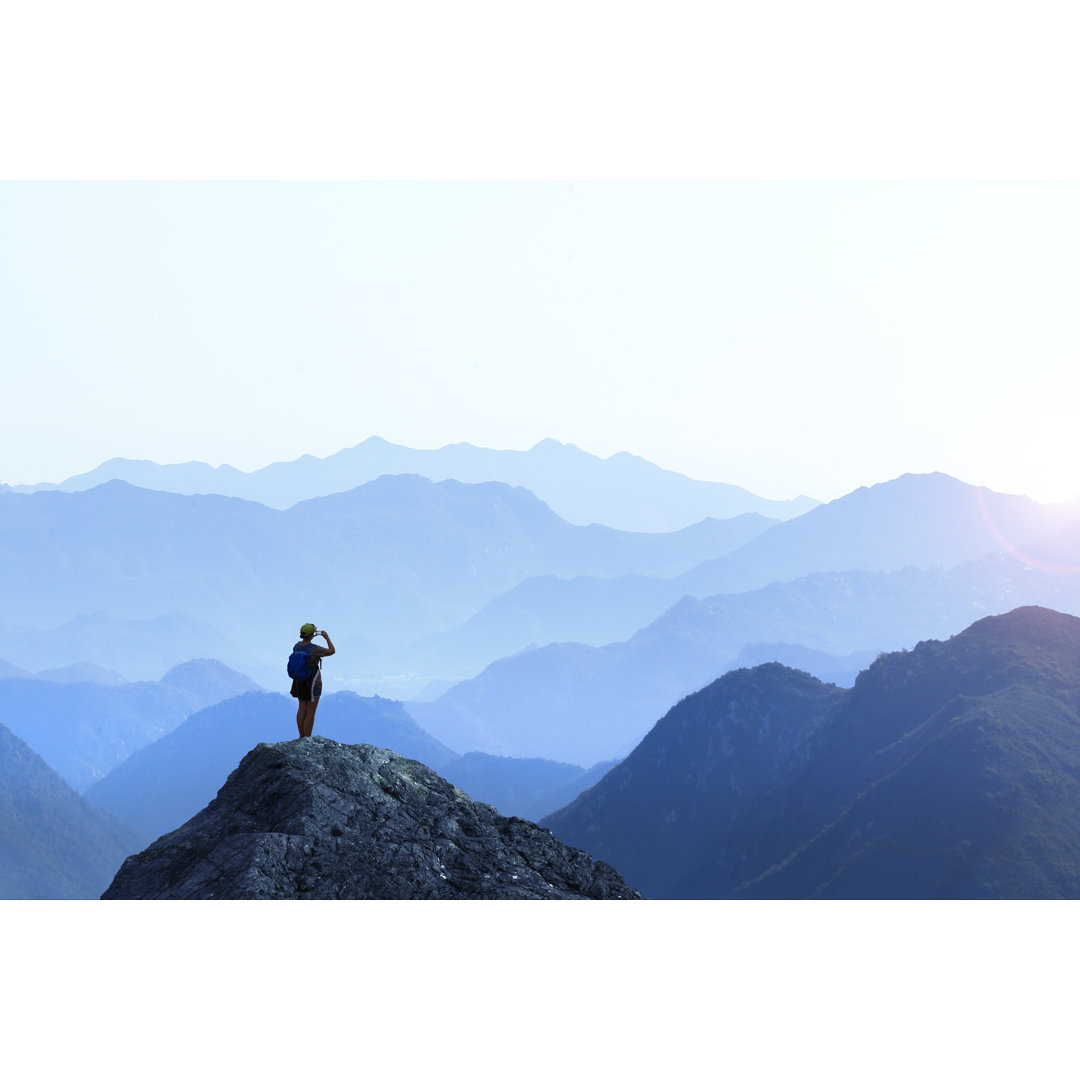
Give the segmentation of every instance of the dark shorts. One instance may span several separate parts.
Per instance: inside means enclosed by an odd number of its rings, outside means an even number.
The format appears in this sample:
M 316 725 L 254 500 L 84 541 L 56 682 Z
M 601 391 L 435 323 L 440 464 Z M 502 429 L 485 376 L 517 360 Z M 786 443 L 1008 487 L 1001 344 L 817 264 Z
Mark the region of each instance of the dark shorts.
M 312 678 L 302 681 L 294 679 L 290 694 L 301 701 L 318 701 L 321 695 L 322 687 L 322 681 L 318 671 Z

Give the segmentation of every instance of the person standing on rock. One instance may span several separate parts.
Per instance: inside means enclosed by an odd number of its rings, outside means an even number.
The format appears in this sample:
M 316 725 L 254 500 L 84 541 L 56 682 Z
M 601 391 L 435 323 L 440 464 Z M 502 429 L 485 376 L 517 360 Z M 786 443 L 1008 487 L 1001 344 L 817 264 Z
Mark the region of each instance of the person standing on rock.
M 327 632 L 317 629 L 313 623 L 304 623 L 300 629 L 300 640 L 294 645 L 287 672 L 294 677 L 290 694 L 298 699 L 297 724 L 300 738 L 311 736 L 318 702 L 322 692 L 321 661 L 323 657 L 334 655 L 336 650 Z M 323 636 L 327 647 L 314 645 L 312 641 L 314 636 Z

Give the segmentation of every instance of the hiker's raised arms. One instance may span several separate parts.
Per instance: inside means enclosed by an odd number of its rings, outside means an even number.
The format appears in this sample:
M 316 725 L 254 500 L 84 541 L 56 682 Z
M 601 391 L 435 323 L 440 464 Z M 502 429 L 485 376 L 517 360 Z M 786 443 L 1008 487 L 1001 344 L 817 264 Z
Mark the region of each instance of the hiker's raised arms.
M 323 637 L 329 650 L 326 655 L 333 655 L 336 653 L 336 649 L 331 640 L 329 635 L 324 631 L 320 631 L 316 632 Z

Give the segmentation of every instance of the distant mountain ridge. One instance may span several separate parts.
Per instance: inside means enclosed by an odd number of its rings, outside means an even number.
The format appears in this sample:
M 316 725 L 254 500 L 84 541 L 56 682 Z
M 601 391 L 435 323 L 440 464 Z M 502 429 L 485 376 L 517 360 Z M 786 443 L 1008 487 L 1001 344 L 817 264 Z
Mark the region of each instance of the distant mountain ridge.
M 565 642 L 529 649 L 495 662 L 475 678 L 458 683 L 430 701 L 407 702 L 407 707 L 425 729 L 458 751 L 473 749 L 522 757 L 539 756 L 586 765 L 605 758 L 626 756 L 667 708 L 741 663 L 742 655 L 752 655 L 754 664 L 773 658 L 791 664 L 801 648 L 797 666 L 825 679 L 846 678 L 850 667 L 840 660 L 849 654 L 902 648 L 906 642 L 957 633 L 974 618 L 1004 612 L 1017 603 L 1042 603 L 1080 615 L 1080 578 L 1033 570 L 1007 557 L 991 556 L 947 571 L 910 569 L 888 573 L 853 572 L 814 575 L 744 593 L 683 600 L 627 640 L 598 647 Z
M 407 707 L 425 728 L 457 751 L 471 749 L 523 757 L 538 756 L 583 764 L 628 754 L 656 719 L 674 703 L 727 671 L 745 647 L 772 643 L 772 659 L 789 660 L 792 645 L 831 655 L 833 659 L 806 657 L 810 673 L 831 678 L 844 671 L 835 659 L 852 653 L 900 648 L 911 640 L 957 633 L 975 618 L 1004 612 L 1020 604 L 1041 604 L 1080 615 L 1080 526 L 1074 522 L 1052 534 L 1010 549 L 985 525 L 969 503 L 959 506 L 947 551 L 984 553 L 958 565 L 816 573 L 750 590 L 683 598 L 625 640 L 597 646 L 562 640 L 506 656 L 431 700 L 410 702 Z M 765 538 L 783 530 L 791 543 L 777 554 L 774 565 L 793 569 L 801 558 L 802 528 L 836 519 L 839 545 L 851 522 L 841 499 L 776 527 L 738 549 L 729 559 L 752 566 Z M 1061 520 L 1062 511 L 1004 497 L 1001 504 L 986 496 L 986 506 L 999 512 L 1002 535 L 1037 535 Z M 923 537 L 915 536 L 909 554 L 943 564 Z M 955 485 L 929 476 L 930 504 Z M 890 497 L 889 484 L 856 500 L 864 505 Z M 864 565 L 876 555 L 870 547 L 849 549 Z M 514 626 L 503 637 L 508 649 L 521 643 Z M 879 562 L 898 562 L 892 539 Z M 933 517 L 917 517 L 920 529 L 932 533 Z M 899 485 L 909 510 L 911 480 Z M 1020 512 L 1011 520 L 1000 510 L 1012 507 Z M 581 583 L 564 582 L 564 595 Z M 533 618 L 539 623 L 542 611 L 537 603 Z
M 182 494 L 216 494 L 240 497 L 282 510 L 307 499 L 353 489 L 383 475 L 417 474 L 433 481 L 454 480 L 469 483 L 496 481 L 527 488 L 567 521 L 581 525 L 597 523 L 627 531 L 672 532 L 709 517 L 726 518 L 752 512 L 783 520 L 811 509 L 817 502 L 805 496 L 790 500 L 767 500 L 734 485 L 694 480 L 624 452 L 603 460 L 574 446 L 546 438 L 528 451 L 495 450 L 459 443 L 432 450 L 411 449 L 373 437 L 321 460 L 308 454 L 290 462 L 278 462 L 248 473 L 226 465 L 215 467 L 199 462 L 171 465 L 117 458 L 58 484 L 15 485 L 11 491 L 81 491 L 118 478 L 139 487 Z
M 852 690 L 841 690 L 776 664 L 730 673 L 672 708 L 628 757 L 573 803 L 543 820 L 557 835 L 603 859 L 616 859 L 628 882 L 654 898 L 861 899 L 1080 898 L 1080 619 L 1044 608 L 1025 607 L 980 620 L 947 641 L 928 640 L 905 652 L 884 654 L 859 675 Z
M 112 635 L 79 625 L 95 611 L 112 620 L 172 619 L 176 626 L 159 640 L 150 635 L 156 665 L 176 637 L 195 647 L 202 636 L 257 678 L 279 678 L 277 666 L 256 669 L 249 661 L 253 652 L 274 655 L 298 618 L 315 617 L 343 642 L 359 633 L 382 650 L 461 623 L 490 599 L 539 574 L 675 573 L 691 567 L 712 553 L 724 553 L 775 523 L 759 517 L 705 521 L 675 533 L 628 533 L 597 525 L 576 526 L 564 521 L 532 493 L 500 483 L 433 482 L 417 476 L 384 476 L 354 490 L 309 500 L 283 512 L 233 497 L 177 495 L 138 488 L 117 480 L 83 492 L 0 493 L 0 528 L 6 556 L 0 563 L 4 621 L 41 630 L 67 621 L 41 642 L 44 649 L 65 637 L 66 653 L 57 648 L 47 662 L 57 664 L 91 660 L 133 675 L 100 651 Z M 343 649 L 334 671 L 370 657 L 371 650 Z M 131 655 L 140 651 L 137 636 L 123 643 Z
M 493 600 L 463 624 L 415 644 L 405 655 L 410 663 L 429 667 L 436 656 L 448 671 L 454 665 L 464 675 L 480 672 L 486 665 L 531 646 L 570 642 L 595 646 L 626 640 L 686 597 L 700 599 L 755 590 L 773 583 L 794 581 L 816 573 L 859 571 L 897 571 L 909 566 L 944 569 L 997 551 L 1026 549 L 1080 517 L 1076 505 L 1043 506 L 1021 496 L 1008 496 L 965 484 L 943 474 L 907 475 L 857 491 L 751 536 L 735 549 L 676 575 L 560 578 L 551 575 L 530 578 Z
M 216 702 L 256 689 L 256 683 L 216 660 L 191 660 L 170 670 L 160 681 L 109 684 L 12 677 L 0 678 L 0 712 L 16 736 L 20 737 L 76 790 L 83 791 L 140 748 L 168 733 L 188 716 Z

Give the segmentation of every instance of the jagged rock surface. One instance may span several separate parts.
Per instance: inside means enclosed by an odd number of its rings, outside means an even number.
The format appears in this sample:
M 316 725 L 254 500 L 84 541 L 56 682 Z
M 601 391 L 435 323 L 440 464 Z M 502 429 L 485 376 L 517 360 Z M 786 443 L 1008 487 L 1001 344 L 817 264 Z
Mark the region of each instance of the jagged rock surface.
M 562 843 L 548 831 L 523 819 L 502 817 L 493 807 L 477 802 L 420 763 L 366 744 L 348 745 L 319 737 L 257 746 L 245 756 L 213 801 L 189 822 L 127 859 L 102 899 L 641 899 L 612 867 Z

